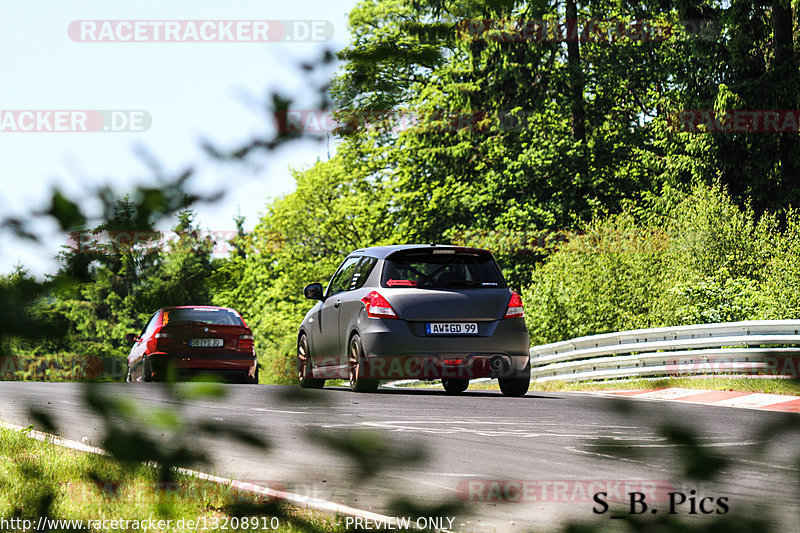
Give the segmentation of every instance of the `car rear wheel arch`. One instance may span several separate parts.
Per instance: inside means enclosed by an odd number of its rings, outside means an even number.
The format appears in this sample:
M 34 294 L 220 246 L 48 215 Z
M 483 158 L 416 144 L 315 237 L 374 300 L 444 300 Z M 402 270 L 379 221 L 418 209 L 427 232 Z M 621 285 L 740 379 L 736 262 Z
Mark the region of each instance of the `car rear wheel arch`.
M 355 328 L 352 328 L 349 333 L 348 336 L 347 346 L 349 347 L 350 343 L 352 340 L 354 336 L 359 336 L 359 338 L 363 338 L 360 332 L 360 331 Z M 362 342 L 362 348 L 363 346 L 363 340 Z

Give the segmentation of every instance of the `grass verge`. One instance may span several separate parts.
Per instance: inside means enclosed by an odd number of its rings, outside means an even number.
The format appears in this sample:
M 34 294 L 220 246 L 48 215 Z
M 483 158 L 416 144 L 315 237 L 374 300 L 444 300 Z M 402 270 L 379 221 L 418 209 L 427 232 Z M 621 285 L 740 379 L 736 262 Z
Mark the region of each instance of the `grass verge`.
M 37 526 L 40 519 L 81 521 L 57 526 L 50 522 L 52 530 L 82 529 L 92 531 L 183 531 L 209 529 L 228 529 L 233 531 L 328 532 L 345 531 L 335 518 L 280 503 L 258 501 L 255 495 L 239 492 L 219 484 L 179 474 L 170 482 L 159 481 L 159 472 L 154 466 L 122 464 L 108 457 L 66 449 L 51 443 L 31 439 L 23 432 L 0 428 L 0 530 L 24 530 L 24 519 Z

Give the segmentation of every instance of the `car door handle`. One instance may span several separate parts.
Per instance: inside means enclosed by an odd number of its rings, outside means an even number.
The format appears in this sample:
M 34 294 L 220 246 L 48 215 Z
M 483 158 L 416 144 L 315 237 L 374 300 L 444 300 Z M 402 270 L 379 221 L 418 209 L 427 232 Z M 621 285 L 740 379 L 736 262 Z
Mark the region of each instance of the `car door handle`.
M 337 300 L 334 304 L 334 306 L 337 310 L 339 308 L 341 304 L 341 300 Z

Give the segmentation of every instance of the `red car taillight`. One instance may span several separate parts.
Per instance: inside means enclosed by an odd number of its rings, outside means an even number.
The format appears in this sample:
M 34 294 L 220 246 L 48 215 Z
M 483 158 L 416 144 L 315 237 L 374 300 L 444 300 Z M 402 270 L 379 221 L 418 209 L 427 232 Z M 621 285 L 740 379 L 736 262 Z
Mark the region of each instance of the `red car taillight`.
M 242 351 L 247 351 L 252 353 L 254 350 L 254 336 L 251 334 L 243 334 L 238 337 L 237 350 Z
M 155 349 L 159 351 L 163 350 L 167 347 L 172 345 L 172 335 L 168 333 L 156 333 L 154 337 L 155 339 Z
M 524 312 L 523 303 L 521 297 L 517 293 L 512 291 L 512 295 L 509 303 L 507 311 L 504 318 L 524 318 Z
M 371 291 L 367 296 L 361 299 L 365 306 L 368 318 L 378 318 L 397 319 L 398 317 L 394 310 L 385 298 L 376 291 Z

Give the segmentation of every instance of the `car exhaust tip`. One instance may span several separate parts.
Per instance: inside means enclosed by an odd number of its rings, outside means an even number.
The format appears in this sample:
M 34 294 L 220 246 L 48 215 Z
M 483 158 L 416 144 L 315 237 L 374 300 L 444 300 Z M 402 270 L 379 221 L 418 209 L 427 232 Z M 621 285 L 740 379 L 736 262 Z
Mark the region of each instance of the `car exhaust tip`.
M 509 365 L 505 357 L 499 356 L 495 356 L 490 359 L 489 365 L 492 372 L 499 372 L 508 370 Z

